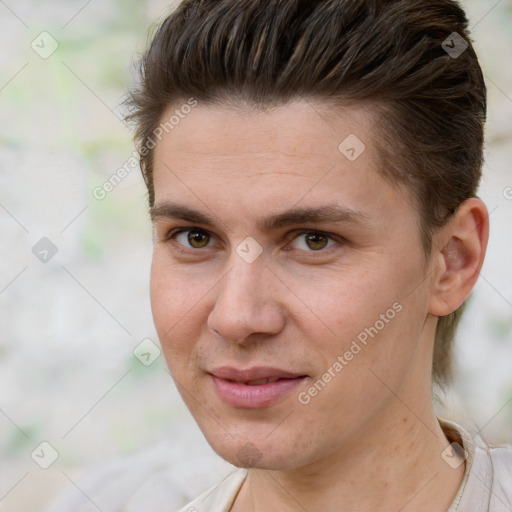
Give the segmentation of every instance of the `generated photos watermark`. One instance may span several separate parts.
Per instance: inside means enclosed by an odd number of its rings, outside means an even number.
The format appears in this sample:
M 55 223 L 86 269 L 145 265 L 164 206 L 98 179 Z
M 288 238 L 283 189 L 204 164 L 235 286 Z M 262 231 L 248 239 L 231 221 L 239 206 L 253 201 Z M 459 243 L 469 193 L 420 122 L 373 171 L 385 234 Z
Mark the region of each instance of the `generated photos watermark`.
M 451 444 L 446 447 L 441 454 L 442 459 L 453 469 L 456 469 L 461 466 L 468 457 L 468 453 L 461 445 L 456 442 L 452 442 Z
M 309 387 L 307 391 L 303 391 L 298 394 L 298 400 L 301 404 L 306 405 L 324 389 L 368 344 L 369 341 L 374 338 L 402 311 L 403 307 L 399 302 L 395 302 L 386 312 L 380 315 L 373 325 L 362 330 L 352 342 L 349 348 L 341 355 L 339 355 L 333 363 L 312 386 Z
M 198 101 L 194 98 L 189 98 L 187 102 L 173 112 L 166 122 L 160 124 L 147 139 L 145 144 L 138 152 L 134 151 L 129 159 L 119 168 L 100 186 L 95 187 L 92 192 L 93 197 L 97 200 L 102 201 L 129 175 L 135 170 L 139 168 L 139 157 L 146 157 L 156 146 L 157 142 L 163 139 L 164 134 L 169 134 L 181 121 L 187 117 L 198 104 Z

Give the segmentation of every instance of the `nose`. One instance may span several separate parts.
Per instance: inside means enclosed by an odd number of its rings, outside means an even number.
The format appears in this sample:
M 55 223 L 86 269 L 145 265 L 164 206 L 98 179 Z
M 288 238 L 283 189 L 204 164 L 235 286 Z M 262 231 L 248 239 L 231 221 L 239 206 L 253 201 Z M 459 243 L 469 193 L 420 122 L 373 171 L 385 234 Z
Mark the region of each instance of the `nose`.
M 247 263 L 236 256 L 232 268 L 216 287 L 217 293 L 214 305 L 208 317 L 208 326 L 212 331 L 226 340 L 238 344 L 248 343 L 257 333 L 259 339 L 275 335 L 283 330 L 286 320 L 284 305 L 280 301 L 280 282 L 266 266 L 264 260 L 260 258 L 252 263 Z

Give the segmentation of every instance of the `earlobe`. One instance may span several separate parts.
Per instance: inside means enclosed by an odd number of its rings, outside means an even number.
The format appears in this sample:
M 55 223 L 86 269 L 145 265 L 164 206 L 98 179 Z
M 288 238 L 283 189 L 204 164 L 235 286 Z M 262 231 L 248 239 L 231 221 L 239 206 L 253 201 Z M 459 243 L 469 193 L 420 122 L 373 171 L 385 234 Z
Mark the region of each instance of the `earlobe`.
M 487 246 L 489 231 L 488 211 L 484 203 L 479 198 L 471 198 L 462 203 L 453 217 L 447 225 L 442 228 L 434 241 L 434 250 L 437 261 L 437 269 L 432 286 L 430 313 L 437 316 L 445 316 L 456 310 L 462 304 L 469 294 L 477 280 L 484 260 Z M 436 240 L 439 245 L 436 249 Z

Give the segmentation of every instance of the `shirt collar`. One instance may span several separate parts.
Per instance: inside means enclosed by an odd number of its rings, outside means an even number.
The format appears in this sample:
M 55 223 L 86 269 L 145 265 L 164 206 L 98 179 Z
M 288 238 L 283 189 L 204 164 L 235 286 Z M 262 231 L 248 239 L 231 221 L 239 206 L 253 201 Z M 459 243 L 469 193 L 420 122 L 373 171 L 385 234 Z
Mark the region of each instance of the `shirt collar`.
M 467 457 L 465 461 L 466 465 L 463 480 L 453 501 L 447 512 L 488 512 L 491 499 L 491 491 L 493 483 L 493 468 L 488 446 L 477 430 L 473 435 L 459 425 L 444 419 L 438 418 L 441 427 L 450 441 L 461 443 Z

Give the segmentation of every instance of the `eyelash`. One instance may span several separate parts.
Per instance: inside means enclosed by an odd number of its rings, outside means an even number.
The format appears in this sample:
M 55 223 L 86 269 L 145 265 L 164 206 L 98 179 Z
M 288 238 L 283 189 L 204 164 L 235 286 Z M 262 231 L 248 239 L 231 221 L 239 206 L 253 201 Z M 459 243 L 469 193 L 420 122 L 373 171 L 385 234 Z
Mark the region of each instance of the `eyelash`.
M 163 242 L 173 244 L 177 251 L 188 254 L 193 254 L 209 248 L 208 246 L 204 248 L 198 248 L 186 247 L 178 242 L 176 240 L 177 236 L 183 233 L 192 232 L 196 231 L 212 237 L 215 237 L 205 229 L 196 227 L 188 227 L 186 228 L 178 228 L 171 231 L 167 234 L 163 240 Z M 287 243 L 290 243 L 303 235 L 310 234 L 321 235 L 327 237 L 329 241 L 335 242 L 338 246 L 347 244 L 349 242 L 341 236 L 332 234 L 322 231 L 311 229 L 301 229 L 293 231 L 293 235 Z M 316 253 L 324 255 L 329 253 L 336 247 L 334 245 L 323 249 L 304 251 L 312 254 Z M 301 251 L 301 249 L 295 249 Z

